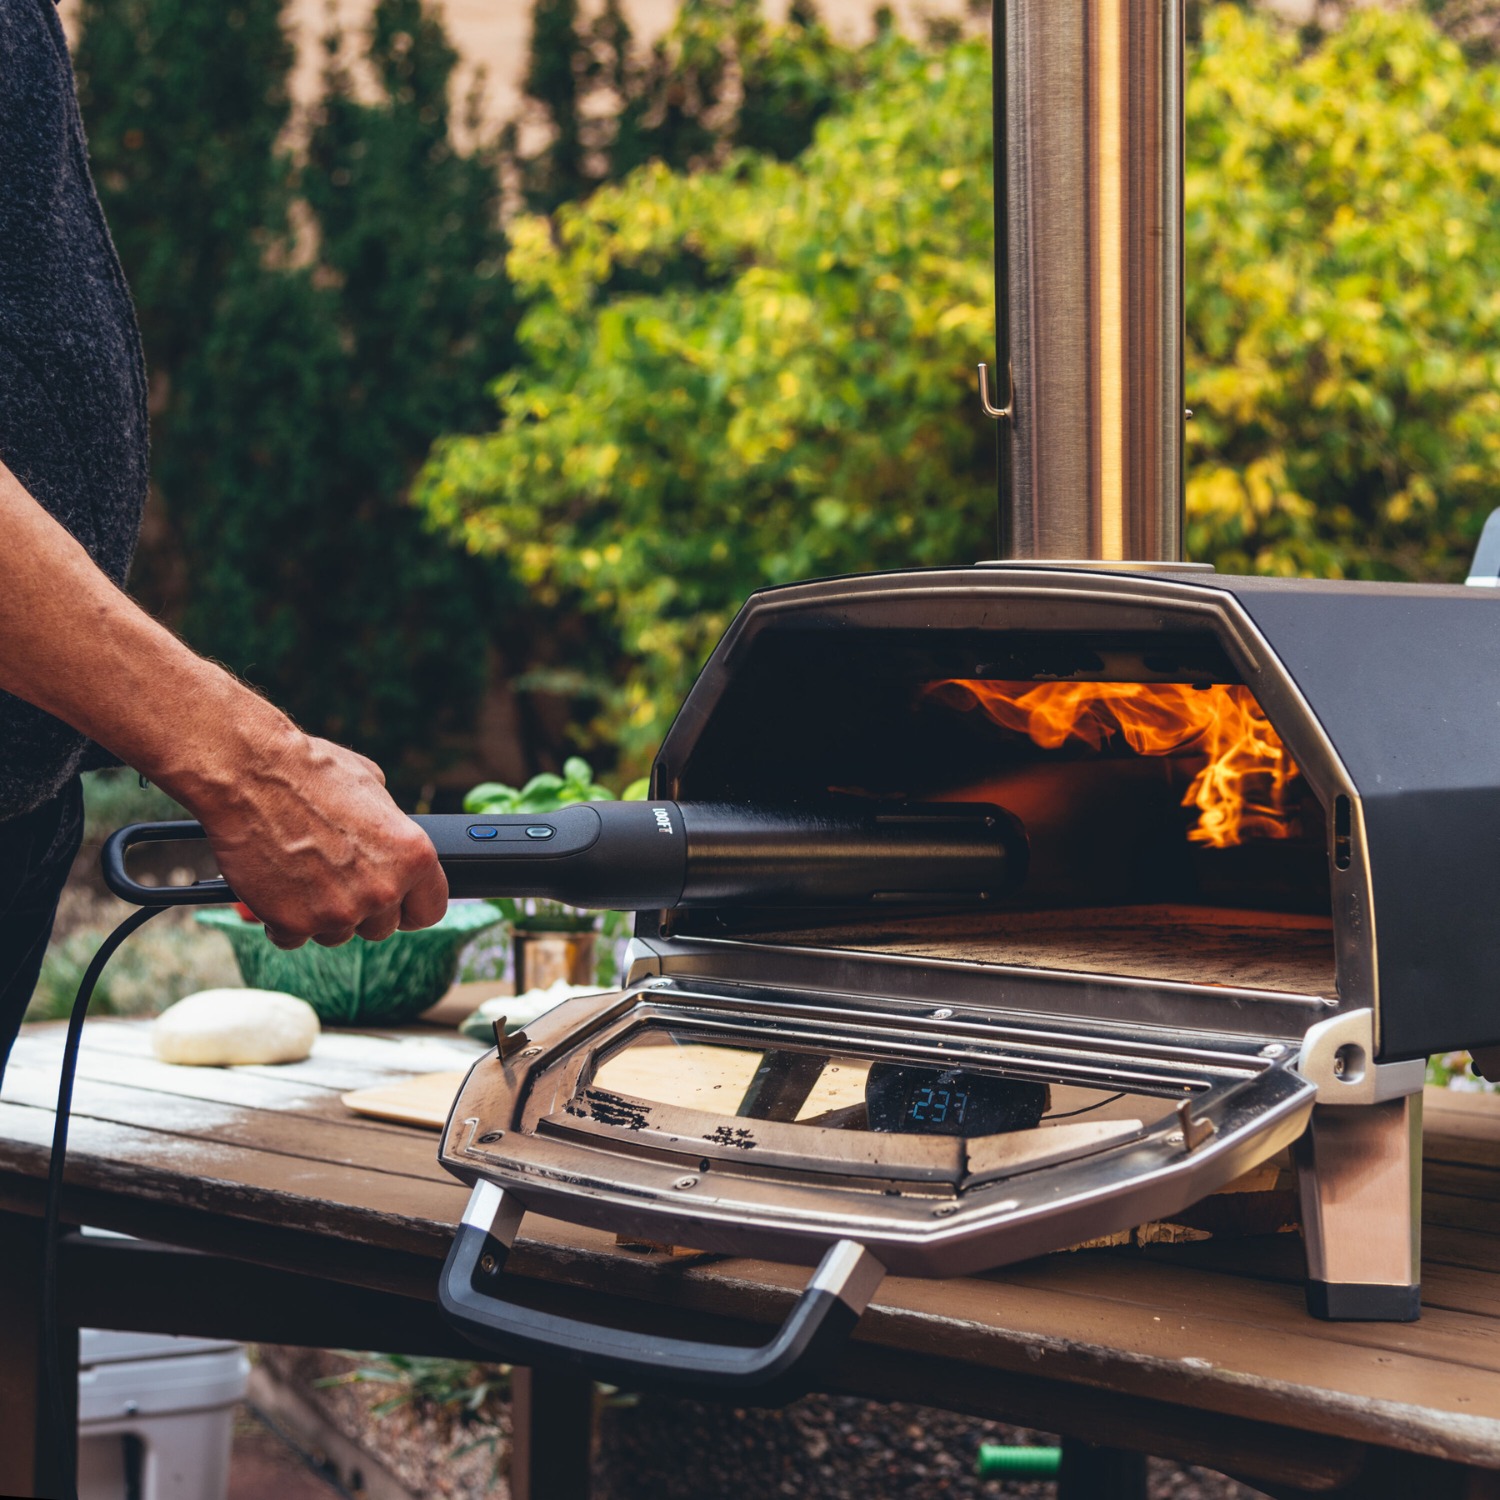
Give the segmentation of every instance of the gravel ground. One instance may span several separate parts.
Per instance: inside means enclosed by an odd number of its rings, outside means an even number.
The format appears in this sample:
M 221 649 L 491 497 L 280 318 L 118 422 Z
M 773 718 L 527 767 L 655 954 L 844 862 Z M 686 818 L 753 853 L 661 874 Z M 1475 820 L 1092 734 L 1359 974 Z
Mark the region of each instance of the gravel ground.
M 1056 1486 L 1050 1481 L 979 1480 L 973 1472 L 980 1443 L 1044 1445 L 1057 1441 L 1051 1436 L 926 1408 L 840 1397 L 807 1397 L 780 1411 L 756 1411 L 651 1397 L 604 1413 L 596 1478 L 597 1500 L 784 1500 L 930 1500 L 934 1497 L 1028 1497 L 1051 1500 Z M 1151 1460 L 1151 1500 L 1261 1500 L 1260 1493 L 1205 1470 Z
M 377 1458 L 412 1495 L 429 1500 L 507 1500 L 509 1489 L 500 1473 L 509 1433 L 508 1406 L 498 1407 L 499 1426 L 478 1426 L 453 1413 L 405 1404 L 382 1414 L 373 1410 L 397 1394 L 393 1385 L 373 1382 L 322 1384 L 326 1380 L 349 1376 L 361 1368 L 361 1362 L 336 1352 L 262 1345 L 260 1358 L 269 1371 L 313 1402 L 340 1431 Z
M 282 1436 L 274 1431 L 244 1405 L 236 1410 L 226 1500 L 341 1500 L 346 1492 L 315 1471 L 307 1459 Z
M 979 1480 L 973 1471 L 980 1444 L 1050 1445 L 1054 1436 L 917 1406 L 879 1403 L 848 1397 L 808 1397 L 777 1411 L 746 1409 L 651 1397 L 615 1397 L 602 1403 L 595 1471 L 595 1500 L 940 1500 L 968 1500 L 1004 1496 L 1052 1500 L 1056 1487 L 1049 1481 Z M 502 1460 L 509 1437 L 509 1409 L 502 1401 L 493 1408 L 495 1446 L 470 1447 L 481 1428 L 408 1406 L 380 1416 L 371 1409 L 392 1395 L 391 1386 L 375 1384 L 318 1385 L 319 1380 L 356 1369 L 356 1362 L 326 1351 L 266 1349 L 262 1356 L 268 1366 L 317 1402 L 341 1430 L 377 1457 L 415 1496 L 470 1500 L 504 1500 L 509 1490 L 494 1463 L 497 1448 Z M 1150 1500 L 1262 1500 L 1260 1493 L 1209 1471 L 1151 1460 Z

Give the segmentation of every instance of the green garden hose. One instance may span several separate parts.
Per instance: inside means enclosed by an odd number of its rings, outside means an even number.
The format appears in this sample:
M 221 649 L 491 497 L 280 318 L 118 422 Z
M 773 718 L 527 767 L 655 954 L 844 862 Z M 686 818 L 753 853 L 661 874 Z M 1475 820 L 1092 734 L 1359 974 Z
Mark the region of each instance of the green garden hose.
M 1002 1475 L 1017 1477 L 1055 1477 L 1060 1470 L 1061 1449 L 1057 1447 L 1008 1446 L 995 1444 L 982 1444 L 979 1449 L 975 1472 L 980 1477 L 992 1477 Z

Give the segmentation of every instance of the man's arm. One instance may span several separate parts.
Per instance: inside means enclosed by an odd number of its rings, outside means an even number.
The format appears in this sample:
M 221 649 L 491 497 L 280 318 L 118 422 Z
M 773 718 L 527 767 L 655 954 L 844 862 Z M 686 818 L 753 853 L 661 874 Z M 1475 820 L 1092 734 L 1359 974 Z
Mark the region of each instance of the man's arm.
M 79 729 L 170 793 L 205 826 L 224 875 L 281 947 L 296 947 L 308 938 L 331 945 L 357 934 L 373 939 L 438 921 L 446 907 L 447 883 L 429 839 L 390 801 L 380 769 L 363 756 L 303 733 L 286 716 L 219 667 L 199 657 L 116 588 L 77 541 L 37 503 L 4 464 L 0 462 L 0 687 Z

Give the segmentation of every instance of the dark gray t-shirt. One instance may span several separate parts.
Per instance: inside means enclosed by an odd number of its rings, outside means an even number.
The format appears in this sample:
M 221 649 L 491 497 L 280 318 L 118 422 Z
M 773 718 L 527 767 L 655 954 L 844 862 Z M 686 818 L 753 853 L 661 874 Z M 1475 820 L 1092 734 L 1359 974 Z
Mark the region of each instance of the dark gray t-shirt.
M 66 40 L 51 0 L 0 0 L 0 456 L 36 499 L 74 535 L 115 582 L 123 583 L 137 539 L 147 486 L 148 434 L 144 362 L 132 303 L 92 184 Z M 31 705 L 0 692 L 0 821 L 28 811 L 53 797 L 78 770 L 89 744 L 78 732 Z

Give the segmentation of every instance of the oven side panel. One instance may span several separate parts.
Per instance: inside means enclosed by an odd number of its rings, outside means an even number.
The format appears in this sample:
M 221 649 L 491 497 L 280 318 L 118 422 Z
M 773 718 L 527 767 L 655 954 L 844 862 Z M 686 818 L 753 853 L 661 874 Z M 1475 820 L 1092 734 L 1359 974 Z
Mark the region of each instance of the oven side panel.
M 1382 1055 L 1395 1059 L 1500 1041 L 1500 599 L 1493 591 L 1422 585 L 1340 584 L 1298 580 L 1222 579 L 1210 584 L 1234 593 L 1300 689 L 1359 790 L 1371 871 L 1379 981 Z

